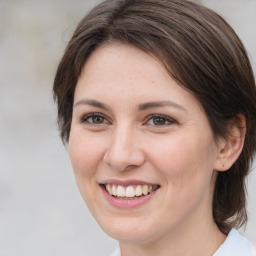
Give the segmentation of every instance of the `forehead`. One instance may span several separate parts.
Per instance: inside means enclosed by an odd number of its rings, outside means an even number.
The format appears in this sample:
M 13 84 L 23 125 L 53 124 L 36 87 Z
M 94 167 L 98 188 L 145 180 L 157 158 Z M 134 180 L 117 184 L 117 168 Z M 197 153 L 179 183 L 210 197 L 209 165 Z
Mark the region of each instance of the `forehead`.
M 87 60 L 82 71 L 82 75 L 85 71 L 87 76 L 89 72 L 91 75 L 99 75 L 98 71 L 105 74 L 103 75 L 110 75 L 113 80 L 114 77 L 119 78 L 120 75 L 124 78 L 128 78 L 132 79 L 135 75 L 139 75 L 142 78 L 149 78 L 150 71 L 157 71 L 153 73 L 156 75 L 157 73 L 163 77 L 161 78 L 169 76 L 166 71 L 162 66 L 159 60 L 153 56 L 131 45 L 118 42 L 114 42 L 112 43 L 104 44 L 94 50 Z M 98 76 L 99 79 L 102 78 Z M 147 76 L 145 77 L 146 72 Z
M 169 74 L 160 62 L 153 56 L 133 46 L 120 43 L 114 43 L 100 46 L 90 55 L 83 68 L 76 87 L 75 98 L 87 97 L 107 100 L 112 97 L 117 97 L 116 100 L 123 100 L 131 103 L 137 100 L 140 101 L 152 101 L 159 100 L 164 101 L 171 100 L 174 102 L 185 104 L 189 108 L 198 108 L 202 110 L 201 105 L 193 95 L 178 84 Z

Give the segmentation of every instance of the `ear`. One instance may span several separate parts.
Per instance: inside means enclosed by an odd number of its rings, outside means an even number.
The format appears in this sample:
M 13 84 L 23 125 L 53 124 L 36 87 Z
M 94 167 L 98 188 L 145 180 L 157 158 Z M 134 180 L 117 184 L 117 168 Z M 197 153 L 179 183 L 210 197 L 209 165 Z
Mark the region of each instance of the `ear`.
M 220 171 L 225 171 L 231 168 L 232 166 L 238 158 L 243 148 L 246 131 L 246 121 L 245 117 L 241 114 L 240 114 L 231 120 L 228 126 L 228 134 L 227 138 L 223 139 L 220 139 L 218 145 L 218 154 L 217 159 L 214 166 L 215 170 Z

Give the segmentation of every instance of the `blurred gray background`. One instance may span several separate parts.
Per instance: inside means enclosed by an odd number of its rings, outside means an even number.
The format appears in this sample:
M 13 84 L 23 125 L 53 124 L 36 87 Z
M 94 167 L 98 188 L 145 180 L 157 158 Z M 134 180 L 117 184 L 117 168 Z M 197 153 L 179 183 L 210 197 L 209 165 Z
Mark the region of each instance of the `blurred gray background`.
M 56 110 L 52 98 L 52 85 L 57 65 L 63 53 L 64 49 L 78 22 L 90 8 L 100 1 L 72 0 L 0 0 L 0 165 L 0 256 L 44 256 L 48 255 L 63 256 L 89 256 L 110 255 L 118 243 L 102 232 L 88 211 L 81 198 L 75 183 L 68 155 L 59 138 L 56 123 Z M 256 0 L 203 0 L 201 2 L 222 14 L 233 27 L 241 38 L 247 49 L 256 72 Z M 240 231 L 256 245 L 256 173 L 255 169 L 248 179 L 248 186 L 249 200 L 248 205 L 250 218 L 246 229 Z

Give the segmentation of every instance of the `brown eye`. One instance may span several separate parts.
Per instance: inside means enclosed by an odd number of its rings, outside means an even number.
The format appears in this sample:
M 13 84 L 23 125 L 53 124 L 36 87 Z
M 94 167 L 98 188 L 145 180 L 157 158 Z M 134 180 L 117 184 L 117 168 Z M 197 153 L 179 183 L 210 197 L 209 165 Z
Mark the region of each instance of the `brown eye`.
M 83 117 L 81 121 L 83 123 L 85 123 L 93 125 L 99 125 L 103 124 L 108 123 L 108 122 L 105 117 L 100 114 L 94 113 L 90 114 L 89 114 Z
M 166 126 L 171 125 L 175 123 L 177 123 L 173 119 L 167 116 L 158 114 L 154 114 L 154 115 L 149 116 L 148 120 L 146 124 L 153 126 Z
M 92 123 L 96 124 L 100 124 L 104 123 L 104 118 L 100 116 L 93 116 L 92 118 L 91 116 Z
M 167 121 L 166 119 L 158 117 L 154 118 L 152 120 L 155 126 L 156 125 L 165 125 Z

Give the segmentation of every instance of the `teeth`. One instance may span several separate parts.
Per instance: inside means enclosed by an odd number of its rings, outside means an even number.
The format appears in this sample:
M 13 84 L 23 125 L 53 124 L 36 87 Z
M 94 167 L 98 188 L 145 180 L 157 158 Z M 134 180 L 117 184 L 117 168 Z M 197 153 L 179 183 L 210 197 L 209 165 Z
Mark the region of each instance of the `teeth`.
M 125 187 L 118 185 L 117 190 L 117 196 L 120 197 L 125 197 L 126 193 Z
M 142 191 L 143 195 L 147 195 L 149 191 L 148 185 L 143 185 L 142 187 Z
M 126 189 L 125 197 L 126 195 L 126 197 L 130 197 L 130 198 L 135 196 L 135 191 L 133 187 L 134 186 L 128 186 Z
M 142 187 L 143 186 L 140 185 L 136 186 L 135 195 L 137 196 L 141 196 L 142 194 Z
M 104 187 L 106 187 L 106 189 L 109 193 L 110 194 L 117 197 L 125 198 L 134 198 L 135 196 L 139 197 L 137 196 L 147 195 L 158 188 L 158 185 L 153 185 L 155 186 L 149 185 L 130 185 L 126 187 L 119 185 L 117 186 L 115 185 L 108 184 Z
M 112 188 L 112 194 L 111 192 L 109 193 L 115 196 L 117 196 L 117 189 L 115 185 L 113 185 Z
M 110 185 L 111 184 L 107 184 L 106 189 L 111 195 L 112 193 L 112 189 Z

